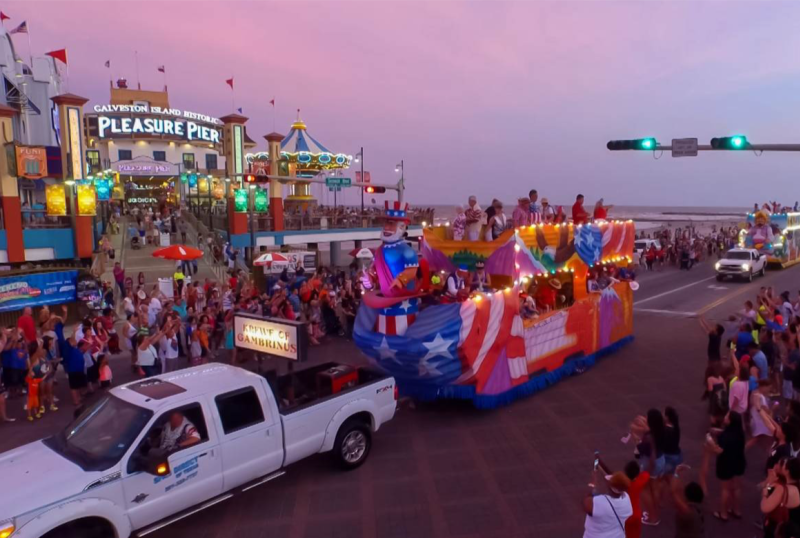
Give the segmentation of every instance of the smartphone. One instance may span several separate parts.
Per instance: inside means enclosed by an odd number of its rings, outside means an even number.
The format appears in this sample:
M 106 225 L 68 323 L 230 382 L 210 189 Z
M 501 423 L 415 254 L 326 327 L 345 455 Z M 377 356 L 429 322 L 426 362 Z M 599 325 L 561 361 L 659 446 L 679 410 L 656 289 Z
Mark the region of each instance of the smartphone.
M 600 462 L 600 453 L 599 451 L 595 451 L 594 455 L 595 457 L 593 467 L 594 470 L 597 470 L 599 466 Z

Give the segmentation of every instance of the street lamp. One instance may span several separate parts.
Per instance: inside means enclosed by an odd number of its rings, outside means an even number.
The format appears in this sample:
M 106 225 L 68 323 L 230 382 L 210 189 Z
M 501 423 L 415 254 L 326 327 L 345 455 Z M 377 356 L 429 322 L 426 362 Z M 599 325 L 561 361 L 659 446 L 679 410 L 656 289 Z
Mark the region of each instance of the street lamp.
M 402 160 L 396 165 L 395 172 L 400 172 L 400 178 L 398 186 L 398 200 L 401 205 L 403 201 L 404 187 L 404 160 Z
M 361 173 L 361 182 L 364 183 L 364 166 L 363 162 L 364 154 L 364 149 L 365 148 L 361 147 L 359 152 L 355 155 L 355 162 L 360 163 Z M 360 187 L 361 191 L 361 216 L 362 224 L 363 226 L 364 208 L 364 186 Z

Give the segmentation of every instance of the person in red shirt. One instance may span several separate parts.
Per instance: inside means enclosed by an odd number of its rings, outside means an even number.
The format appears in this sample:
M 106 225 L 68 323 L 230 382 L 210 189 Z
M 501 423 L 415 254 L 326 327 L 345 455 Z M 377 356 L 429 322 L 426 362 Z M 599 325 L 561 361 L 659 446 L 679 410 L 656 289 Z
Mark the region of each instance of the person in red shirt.
M 601 197 L 597 202 L 594 208 L 593 215 L 593 220 L 607 220 L 608 211 L 613 208 L 613 205 L 605 206 L 603 204 L 604 200 Z
M 647 471 L 641 472 L 638 461 L 630 461 L 624 468 L 624 472 L 630 481 L 630 485 L 627 492 L 630 499 L 632 510 L 632 515 L 624 521 L 625 538 L 640 538 L 642 531 L 642 522 L 641 493 L 643 489 L 647 486 L 650 480 L 650 475 Z M 603 461 L 598 458 L 597 463 L 604 473 L 609 474 L 613 474 Z
M 574 224 L 583 224 L 587 223 L 589 215 L 583 207 L 584 197 L 581 193 L 576 197 L 576 201 L 572 208 L 572 218 Z
M 37 337 L 35 323 L 32 315 L 32 311 L 31 307 L 25 307 L 22 314 L 18 319 L 17 328 L 22 330 L 27 344 L 36 341 Z

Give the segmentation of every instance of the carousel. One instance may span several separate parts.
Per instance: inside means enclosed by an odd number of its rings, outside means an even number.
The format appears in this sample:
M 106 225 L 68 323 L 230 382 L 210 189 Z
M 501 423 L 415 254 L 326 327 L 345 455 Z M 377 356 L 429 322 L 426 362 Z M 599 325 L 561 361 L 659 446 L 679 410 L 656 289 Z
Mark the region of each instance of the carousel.
M 324 171 L 334 171 L 349 168 L 353 157 L 342 153 L 334 153 L 316 139 L 309 133 L 306 125 L 300 117 L 299 109 L 298 115 L 289 132 L 280 145 L 280 152 L 279 175 L 302 178 L 311 178 Z M 290 191 L 284 201 L 284 206 L 288 209 L 301 207 L 306 208 L 310 205 L 316 205 L 317 201 L 311 193 L 310 183 L 293 183 L 288 185 Z M 269 169 L 269 152 L 259 152 L 246 155 L 246 159 L 251 171 L 257 176 L 264 176 Z

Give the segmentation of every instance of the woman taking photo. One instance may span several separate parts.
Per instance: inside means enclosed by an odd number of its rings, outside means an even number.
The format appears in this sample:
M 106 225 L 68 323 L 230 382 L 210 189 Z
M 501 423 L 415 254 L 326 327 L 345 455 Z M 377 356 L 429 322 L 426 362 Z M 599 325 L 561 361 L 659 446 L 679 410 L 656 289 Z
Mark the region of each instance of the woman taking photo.
M 800 522 L 800 491 L 797 484 L 800 479 L 800 461 L 795 458 L 779 461 L 768 473 L 766 481 L 762 484 L 760 506 L 764 519 L 764 538 L 774 538 L 778 526 L 791 521 L 795 523 Z

